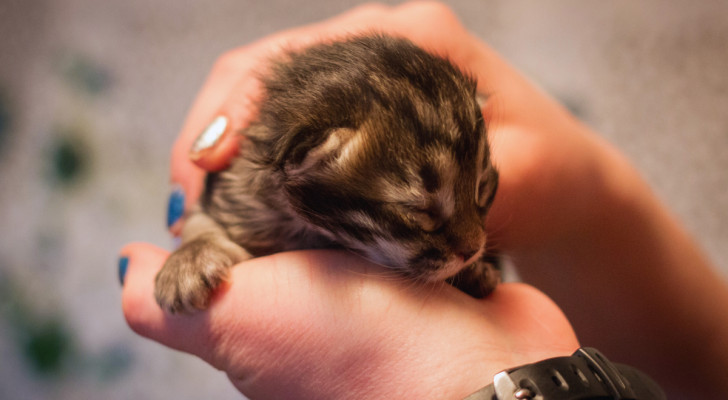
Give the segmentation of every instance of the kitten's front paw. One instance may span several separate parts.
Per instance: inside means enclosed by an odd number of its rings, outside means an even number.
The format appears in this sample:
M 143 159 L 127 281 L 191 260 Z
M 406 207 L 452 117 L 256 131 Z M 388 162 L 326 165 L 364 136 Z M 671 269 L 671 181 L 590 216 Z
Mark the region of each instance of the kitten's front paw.
M 165 264 L 156 277 L 155 286 L 155 298 L 159 305 L 165 310 L 173 314 L 178 313 L 190 314 L 196 311 L 205 309 L 209 304 L 213 291 L 227 280 L 229 267 L 246 258 L 244 250 L 230 243 L 221 242 L 219 238 L 203 236 L 183 245 L 168 258 Z
M 470 265 L 448 280 L 447 282 L 469 295 L 475 298 L 483 298 L 490 294 L 501 281 L 501 275 L 498 261 L 496 257 L 492 256 L 484 256 L 483 258 Z

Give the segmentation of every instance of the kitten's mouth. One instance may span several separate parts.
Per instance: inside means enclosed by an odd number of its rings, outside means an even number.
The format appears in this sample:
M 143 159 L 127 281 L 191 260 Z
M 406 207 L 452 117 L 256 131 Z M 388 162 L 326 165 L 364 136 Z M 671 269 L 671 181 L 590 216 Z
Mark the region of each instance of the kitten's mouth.
M 447 262 L 443 268 L 439 269 L 430 275 L 429 275 L 427 279 L 428 281 L 437 282 L 444 281 L 449 278 L 457 274 L 461 270 L 462 270 L 465 264 L 461 262 L 456 263 L 454 262 Z
M 428 281 L 434 282 L 447 280 L 455 275 L 472 262 L 478 258 L 472 257 L 468 260 L 464 260 L 462 256 L 453 255 L 443 264 L 443 266 L 432 272 L 427 278 Z
M 471 264 L 475 262 L 483 256 L 484 248 L 485 247 L 481 247 L 481 249 L 479 250 L 468 259 L 464 260 L 462 256 L 457 256 L 458 258 L 462 260 L 463 266 L 466 266 Z
M 475 262 L 482 257 L 484 250 L 483 248 L 468 259 L 466 261 L 463 256 L 457 255 L 453 255 L 448 258 L 443 265 L 443 266 L 432 272 L 426 279 L 433 282 L 447 280 L 455 275 L 467 266 Z

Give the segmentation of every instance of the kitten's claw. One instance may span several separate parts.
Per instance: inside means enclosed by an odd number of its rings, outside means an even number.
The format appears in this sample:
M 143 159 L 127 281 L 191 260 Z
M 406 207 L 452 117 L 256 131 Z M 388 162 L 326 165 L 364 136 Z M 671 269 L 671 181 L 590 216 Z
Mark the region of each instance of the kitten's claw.
M 179 313 L 190 314 L 207 308 L 214 290 L 227 280 L 229 267 L 247 258 L 244 250 L 226 240 L 214 235 L 202 235 L 193 241 L 186 243 L 170 255 L 163 267 L 157 275 L 155 282 L 155 298 L 161 308 L 170 313 L 175 314 Z
M 450 284 L 469 295 L 475 298 L 484 298 L 492 292 L 501 281 L 501 274 L 496 257 L 487 256 L 470 265 L 451 278 L 446 281 Z

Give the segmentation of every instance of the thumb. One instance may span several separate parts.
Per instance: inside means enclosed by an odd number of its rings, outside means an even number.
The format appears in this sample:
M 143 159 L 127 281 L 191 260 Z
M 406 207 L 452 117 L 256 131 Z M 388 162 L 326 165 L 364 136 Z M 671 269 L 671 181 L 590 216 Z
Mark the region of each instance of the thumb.
M 168 251 L 146 243 L 133 243 L 124 247 L 120 254 L 120 268 L 119 275 L 123 286 L 122 293 L 122 308 L 125 319 L 133 331 L 140 335 L 148 338 L 174 349 L 198 355 L 202 351 L 201 344 L 206 343 L 203 330 L 204 322 L 199 320 L 201 316 L 188 316 L 184 318 L 175 318 L 164 313 L 157 303 L 154 297 L 154 287 L 155 277 L 169 255 Z

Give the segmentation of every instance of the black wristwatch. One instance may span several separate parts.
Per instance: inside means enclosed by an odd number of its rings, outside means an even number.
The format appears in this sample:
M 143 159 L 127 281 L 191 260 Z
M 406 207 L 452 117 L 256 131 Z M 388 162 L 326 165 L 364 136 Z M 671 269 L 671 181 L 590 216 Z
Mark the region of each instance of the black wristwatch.
M 494 376 L 493 383 L 468 396 L 463 400 L 576 400 L 599 399 L 662 400 L 666 399 L 665 394 L 657 384 L 645 374 L 635 368 L 611 362 L 596 349 L 584 347 L 577 350 L 572 356 L 553 358 L 503 371 Z

